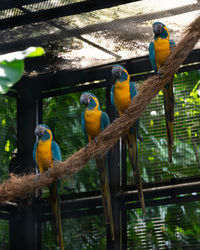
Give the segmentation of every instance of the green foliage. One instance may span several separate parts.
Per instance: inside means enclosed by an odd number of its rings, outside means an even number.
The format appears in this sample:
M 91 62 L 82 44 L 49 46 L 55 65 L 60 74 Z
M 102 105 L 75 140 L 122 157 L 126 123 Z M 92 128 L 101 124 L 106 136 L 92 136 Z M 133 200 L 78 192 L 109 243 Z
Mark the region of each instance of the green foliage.
M 8 167 L 11 157 L 13 151 L 16 147 L 17 141 L 16 120 L 16 99 L 11 97 L 0 95 L 0 125 L 1 123 L 0 130 L 0 139 L 1 137 L 0 144 L 0 160 L 1 164 L 0 169 L 0 179 L 1 181 L 8 177 Z
M 19 51 L 6 54 L 2 55 L 0 55 L 0 93 L 3 94 L 7 93 L 12 86 L 17 82 L 18 82 L 23 75 L 24 71 L 24 59 L 30 57 L 35 57 L 40 56 L 44 54 L 44 49 L 40 47 L 29 47 L 29 48 L 23 51 Z

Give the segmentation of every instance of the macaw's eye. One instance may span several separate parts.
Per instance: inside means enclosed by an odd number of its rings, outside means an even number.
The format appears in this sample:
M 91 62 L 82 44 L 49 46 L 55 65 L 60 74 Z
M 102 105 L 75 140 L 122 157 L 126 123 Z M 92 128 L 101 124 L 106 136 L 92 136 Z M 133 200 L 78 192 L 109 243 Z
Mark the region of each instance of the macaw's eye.
M 82 94 L 80 98 L 80 104 L 83 104 L 88 105 L 90 103 L 91 95 L 89 94 Z
M 115 79 L 119 79 L 121 77 L 122 71 L 123 71 L 121 67 L 113 67 L 112 70 L 112 74 Z
M 47 129 L 41 126 L 37 126 L 35 130 L 35 135 L 39 137 L 42 137 L 44 134 L 46 130 Z
M 164 28 L 165 27 L 161 24 L 157 24 L 153 25 L 153 32 L 156 34 L 161 34 Z
M 163 30 L 163 25 L 162 24 L 158 24 L 158 30 L 161 31 Z

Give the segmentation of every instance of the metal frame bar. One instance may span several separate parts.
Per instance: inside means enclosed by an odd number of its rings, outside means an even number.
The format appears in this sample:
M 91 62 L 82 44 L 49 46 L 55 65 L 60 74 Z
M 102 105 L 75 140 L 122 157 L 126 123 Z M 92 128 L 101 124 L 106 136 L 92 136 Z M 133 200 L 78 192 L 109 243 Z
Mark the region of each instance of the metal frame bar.
M 92 11 L 100 9 L 108 8 L 132 2 L 141 1 L 139 0 L 119 0 L 115 1 L 111 0 L 104 2 L 100 0 L 86 0 L 84 1 L 65 5 L 67 15 L 70 15 L 83 13 Z M 47 5 L 48 0 L 20 0 L 16 1 L 8 0 L 1 0 L 0 10 L 7 9 L 18 8 L 25 5 L 36 4 L 41 3 L 39 4 L 46 3 Z M 57 10 L 58 6 L 57 8 L 53 8 Z M 60 8 L 63 7 L 62 5 Z M 83 9 L 78 9 L 81 8 Z
M 168 201 L 169 202 L 176 203 L 185 202 L 189 202 L 193 200 L 200 200 L 200 188 L 199 175 L 191 178 L 181 178 L 171 182 L 170 181 L 166 182 L 165 181 L 158 183 L 153 187 L 153 184 L 149 185 L 147 184 L 143 184 L 144 196 L 147 203 L 147 207 L 150 206 L 166 205 Z M 95 210 L 100 208 L 103 213 L 102 201 L 100 191 L 98 191 L 80 193 L 75 195 L 73 194 L 69 195 L 61 196 L 61 209 L 62 217 L 65 218 L 65 214 L 74 214 L 75 218 L 78 214 L 81 216 L 88 215 L 88 209 L 95 211 L 94 214 L 99 212 L 101 210 Z M 138 198 L 138 194 L 136 186 L 128 186 L 130 190 L 126 191 L 119 190 L 114 196 L 116 200 L 120 202 L 120 203 L 123 208 L 123 204 L 126 204 L 127 208 L 141 208 L 140 203 Z M 42 215 L 41 220 L 47 220 L 46 215 L 48 219 L 51 212 L 49 204 L 43 200 L 36 203 L 32 205 L 32 209 Z M 0 207 L 0 211 L 6 211 L 10 213 L 17 213 L 18 209 L 18 206 L 10 204 Z M 23 209 L 23 206 L 20 208 Z M 1 219 L 1 213 L 0 216 Z
M 18 8 L 24 5 L 34 4 L 37 3 L 45 2 L 48 0 L 20 0 L 16 1 L 10 0 L 1 0 L 0 6 L 0 10 L 10 9 L 14 8 Z
M 138 0 L 124 0 L 126 1 L 120 0 L 116 1 L 108 0 L 110 1 L 92 0 L 86 0 L 88 1 L 84 1 L 76 3 L 69 4 L 62 6 L 49 9 L 45 10 L 42 9 L 31 13 L 7 18 L 0 20 L 0 30 L 11 28 L 18 26 L 39 22 L 42 22 L 50 20 L 56 18 L 73 15 L 77 14 L 81 14 L 93 11 L 116 6 L 132 2 L 140 1 Z M 16 4 L 12 6 L 15 7 L 21 7 L 21 5 L 20 4 Z

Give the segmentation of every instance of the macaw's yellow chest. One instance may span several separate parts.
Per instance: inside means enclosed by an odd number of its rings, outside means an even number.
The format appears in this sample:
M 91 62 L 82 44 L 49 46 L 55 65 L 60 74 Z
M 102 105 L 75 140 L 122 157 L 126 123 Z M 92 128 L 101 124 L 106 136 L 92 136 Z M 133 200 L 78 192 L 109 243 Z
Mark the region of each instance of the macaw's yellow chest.
M 167 58 L 170 54 L 170 44 L 169 39 L 163 39 L 159 37 L 158 39 L 154 41 L 155 56 L 156 60 L 156 65 L 158 69 L 164 64 Z
M 92 110 L 86 109 L 85 114 L 85 118 L 86 130 L 88 137 L 88 141 L 90 141 L 96 137 L 97 137 L 101 130 L 101 110 Z
M 39 140 L 36 152 L 36 159 L 39 169 L 40 173 L 41 172 L 48 170 L 48 168 L 53 167 L 53 160 L 52 153 L 51 142 L 52 141 L 48 140 L 44 142 L 40 141 Z
M 127 108 L 128 108 L 131 101 L 130 88 L 130 86 L 128 82 L 118 82 L 116 83 L 115 84 L 114 99 L 116 108 L 119 114 L 120 114 L 124 113 Z

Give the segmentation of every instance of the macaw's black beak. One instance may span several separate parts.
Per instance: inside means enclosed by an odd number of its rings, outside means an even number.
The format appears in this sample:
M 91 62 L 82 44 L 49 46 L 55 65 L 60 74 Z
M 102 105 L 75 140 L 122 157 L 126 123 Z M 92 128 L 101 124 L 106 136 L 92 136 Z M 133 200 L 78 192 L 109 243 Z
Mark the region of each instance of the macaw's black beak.
M 37 126 L 35 130 L 35 135 L 39 137 L 40 138 L 43 136 L 46 130 L 45 128 L 41 126 Z
M 87 94 L 82 94 L 80 98 L 80 102 L 81 106 L 82 104 L 87 105 L 88 105 L 90 101 L 90 96 Z
M 162 24 L 154 24 L 153 27 L 153 31 L 155 35 L 160 35 L 162 33 L 163 29 L 164 28 Z
M 112 70 L 112 74 L 115 80 L 116 79 L 120 79 L 122 73 L 122 69 L 119 67 L 113 67 Z

